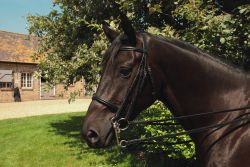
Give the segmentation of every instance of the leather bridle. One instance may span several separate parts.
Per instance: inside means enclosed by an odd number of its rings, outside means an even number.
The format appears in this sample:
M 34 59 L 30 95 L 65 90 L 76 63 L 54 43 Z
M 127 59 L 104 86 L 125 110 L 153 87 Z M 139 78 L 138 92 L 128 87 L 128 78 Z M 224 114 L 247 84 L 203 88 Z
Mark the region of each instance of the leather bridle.
M 138 70 L 136 75 L 130 86 L 124 99 L 120 106 L 116 105 L 109 100 L 104 99 L 100 97 L 101 96 L 95 94 L 92 98 L 92 100 L 94 100 L 108 107 L 111 111 L 115 113 L 115 115 L 111 120 L 111 121 L 116 137 L 117 144 L 120 145 L 119 136 L 121 130 L 123 130 L 127 129 L 128 125 L 128 121 L 131 115 L 134 108 L 135 102 L 138 96 L 142 91 L 147 79 L 148 78 L 151 83 L 152 87 L 152 95 L 156 100 L 156 94 L 154 82 L 152 75 L 151 69 L 148 62 L 147 44 L 146 35 L 142 33 L 143 44 L 143 48 L 131 47 L 122 47 L 118 50 L 120 51 L 130 51 L 142 53 L 142 56 Z M 125 127 L 121 128 L 121 122 L 126 122 L 126 123 Z
M 132 111 L 134 107 L 135 101 L 142 90 L 146 80 L 148 77 L 153 89 L 152 92 L 153 97 L 155 98 L 156 94 L 155 90 L 154 81 L 152 75 L 151 69 L 147 60 L 148 53 L 147 52 L 147 43 L 145 34 L 142 33 L 143 43 L 143 48 L 131 47 L 132 46 L 126 47 L 121 47 L 118 52 L 125 51 L 130 51 L 142 53 L 142 56 L 138 70 L 136 75 L 130 86 L 124 99 L 120 106 L 117 105 L 108 100 L 102 98 L 98 95 L 94 94 L 94 95 L 91 100 L 94 100 L 108 107 L 111 111 L 115 113 L 115 115 L 112 119 L 112 123 L 121 119 L 125 119 L 127 120 L 130 118 Z

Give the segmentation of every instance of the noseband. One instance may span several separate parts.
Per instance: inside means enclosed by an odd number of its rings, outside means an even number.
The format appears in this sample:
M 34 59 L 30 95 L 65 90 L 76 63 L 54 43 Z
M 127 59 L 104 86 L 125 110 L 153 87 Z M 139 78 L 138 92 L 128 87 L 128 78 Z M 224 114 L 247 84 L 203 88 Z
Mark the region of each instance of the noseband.
M 142 92 L 143 87 L 145 84 L 146 79 L 149 78 L 150 81 L 153 89 L 152 94 L 155 98 L 156 93 L 155 92 L 154 82 L 153 79 L 151 69 L 147 60 L 147 45 L 146 38 L 145 34 L 142 34 L 143 40 L 143 48 L 131 47 L 122 47 L 118 50 L 121 51 L 130 51 L 142 53 L 142 57 L 136 76 L 133 81 L 129 88 L 125 97 L 124 100 L 120 106 L 116 105 L 110 101 L 102 98 L 95 94 L 92 98 L 92 100 L 94 100 L 108 107 L 111 111 L 115 113 L 115 115 L 112 119 L 112 122 L 114 122 L 121 119 L 125 119 L 127 120 L 130 118 L 132 111 L 134 108 L 135 101 L 140 93 Z

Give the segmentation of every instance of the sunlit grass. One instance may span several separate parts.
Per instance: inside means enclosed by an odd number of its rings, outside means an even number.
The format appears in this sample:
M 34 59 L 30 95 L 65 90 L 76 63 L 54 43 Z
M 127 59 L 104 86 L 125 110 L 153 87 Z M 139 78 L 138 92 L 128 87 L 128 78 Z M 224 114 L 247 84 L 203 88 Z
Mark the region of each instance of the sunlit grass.
M 143 166 L 144 162 L 136 160 L 133 155 L 117 149 L 118 148 L 98 149 L 92 149 L 88 147 L 86 143 L 81 142 L 80 137 L 80 130 L 82 122 L 83 113 L 76 113 L 55 115 L 51 115 L 7 120 L 0 121 L 0 166 L 3 167 L 62 167 L 106 167 L 111 166 L 126 167 L 130 166 L 135 167 Z

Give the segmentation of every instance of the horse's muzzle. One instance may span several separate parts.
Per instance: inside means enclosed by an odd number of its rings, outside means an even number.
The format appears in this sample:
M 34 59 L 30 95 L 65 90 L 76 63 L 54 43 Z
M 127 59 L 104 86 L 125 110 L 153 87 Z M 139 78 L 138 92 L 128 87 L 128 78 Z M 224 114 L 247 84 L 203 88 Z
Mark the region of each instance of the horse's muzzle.
M 111 122 L 106 120 L 102 120 L 90 121 L 90 122 L 86 120 L 84 123 L 81 135 L 82 135 L 82 137 L 87 143 L 90 147 L 95 148 L 101 148 L 106 147 L 111 144 L 114 136 L 114 131 L 111 125 Z

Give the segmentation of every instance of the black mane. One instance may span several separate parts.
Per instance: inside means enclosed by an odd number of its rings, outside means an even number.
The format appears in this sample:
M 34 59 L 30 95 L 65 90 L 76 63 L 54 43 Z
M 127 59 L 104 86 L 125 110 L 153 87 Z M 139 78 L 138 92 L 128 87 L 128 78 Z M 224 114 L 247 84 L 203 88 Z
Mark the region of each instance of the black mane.
M 182 49 L 186 50 L 195 54 L 195 55 L 204 56 L 204 57 L 209 59 L 223 66 L 228 70 L 233 71 L 235 71 L 239 73 L 243 73 L 246 74 L 247 72 L 246 70 L 241 67 L 237 66 L 231 62 L 220 57 L 216 55 L 212 55 L 200 49 L 193 45 L 181 40 L 177 39 L 170 38 L 166 38 L 162 36 L 152 36 L 156 38 L 156 39 L 160 39 L 160 40 L 174 45 Z
M 202 56 L 206 58 L 223 66 L 224 67 L 228 70 L 240 73 L 242 73 L 246 74 L 247 72 L 242 68 L 218 56 L 213 55 L 209 54 L 193 45 L 181 40 L 172 38 L 166 38 L 162 36 L 157 36 L 147 33 L 147 34 L 156 39 L 169 43 L 182 49 L 190 52 L 198 56 Z M 105 53 L 101 64 L 102 68 L 102 72 L 104 70 L 109 60 L 111 60 L 111 62 L 113 62 L 122 44 L 122 41 L 124 41 L 125 36 L 122 34 L 114 40 L 110 46 Z

